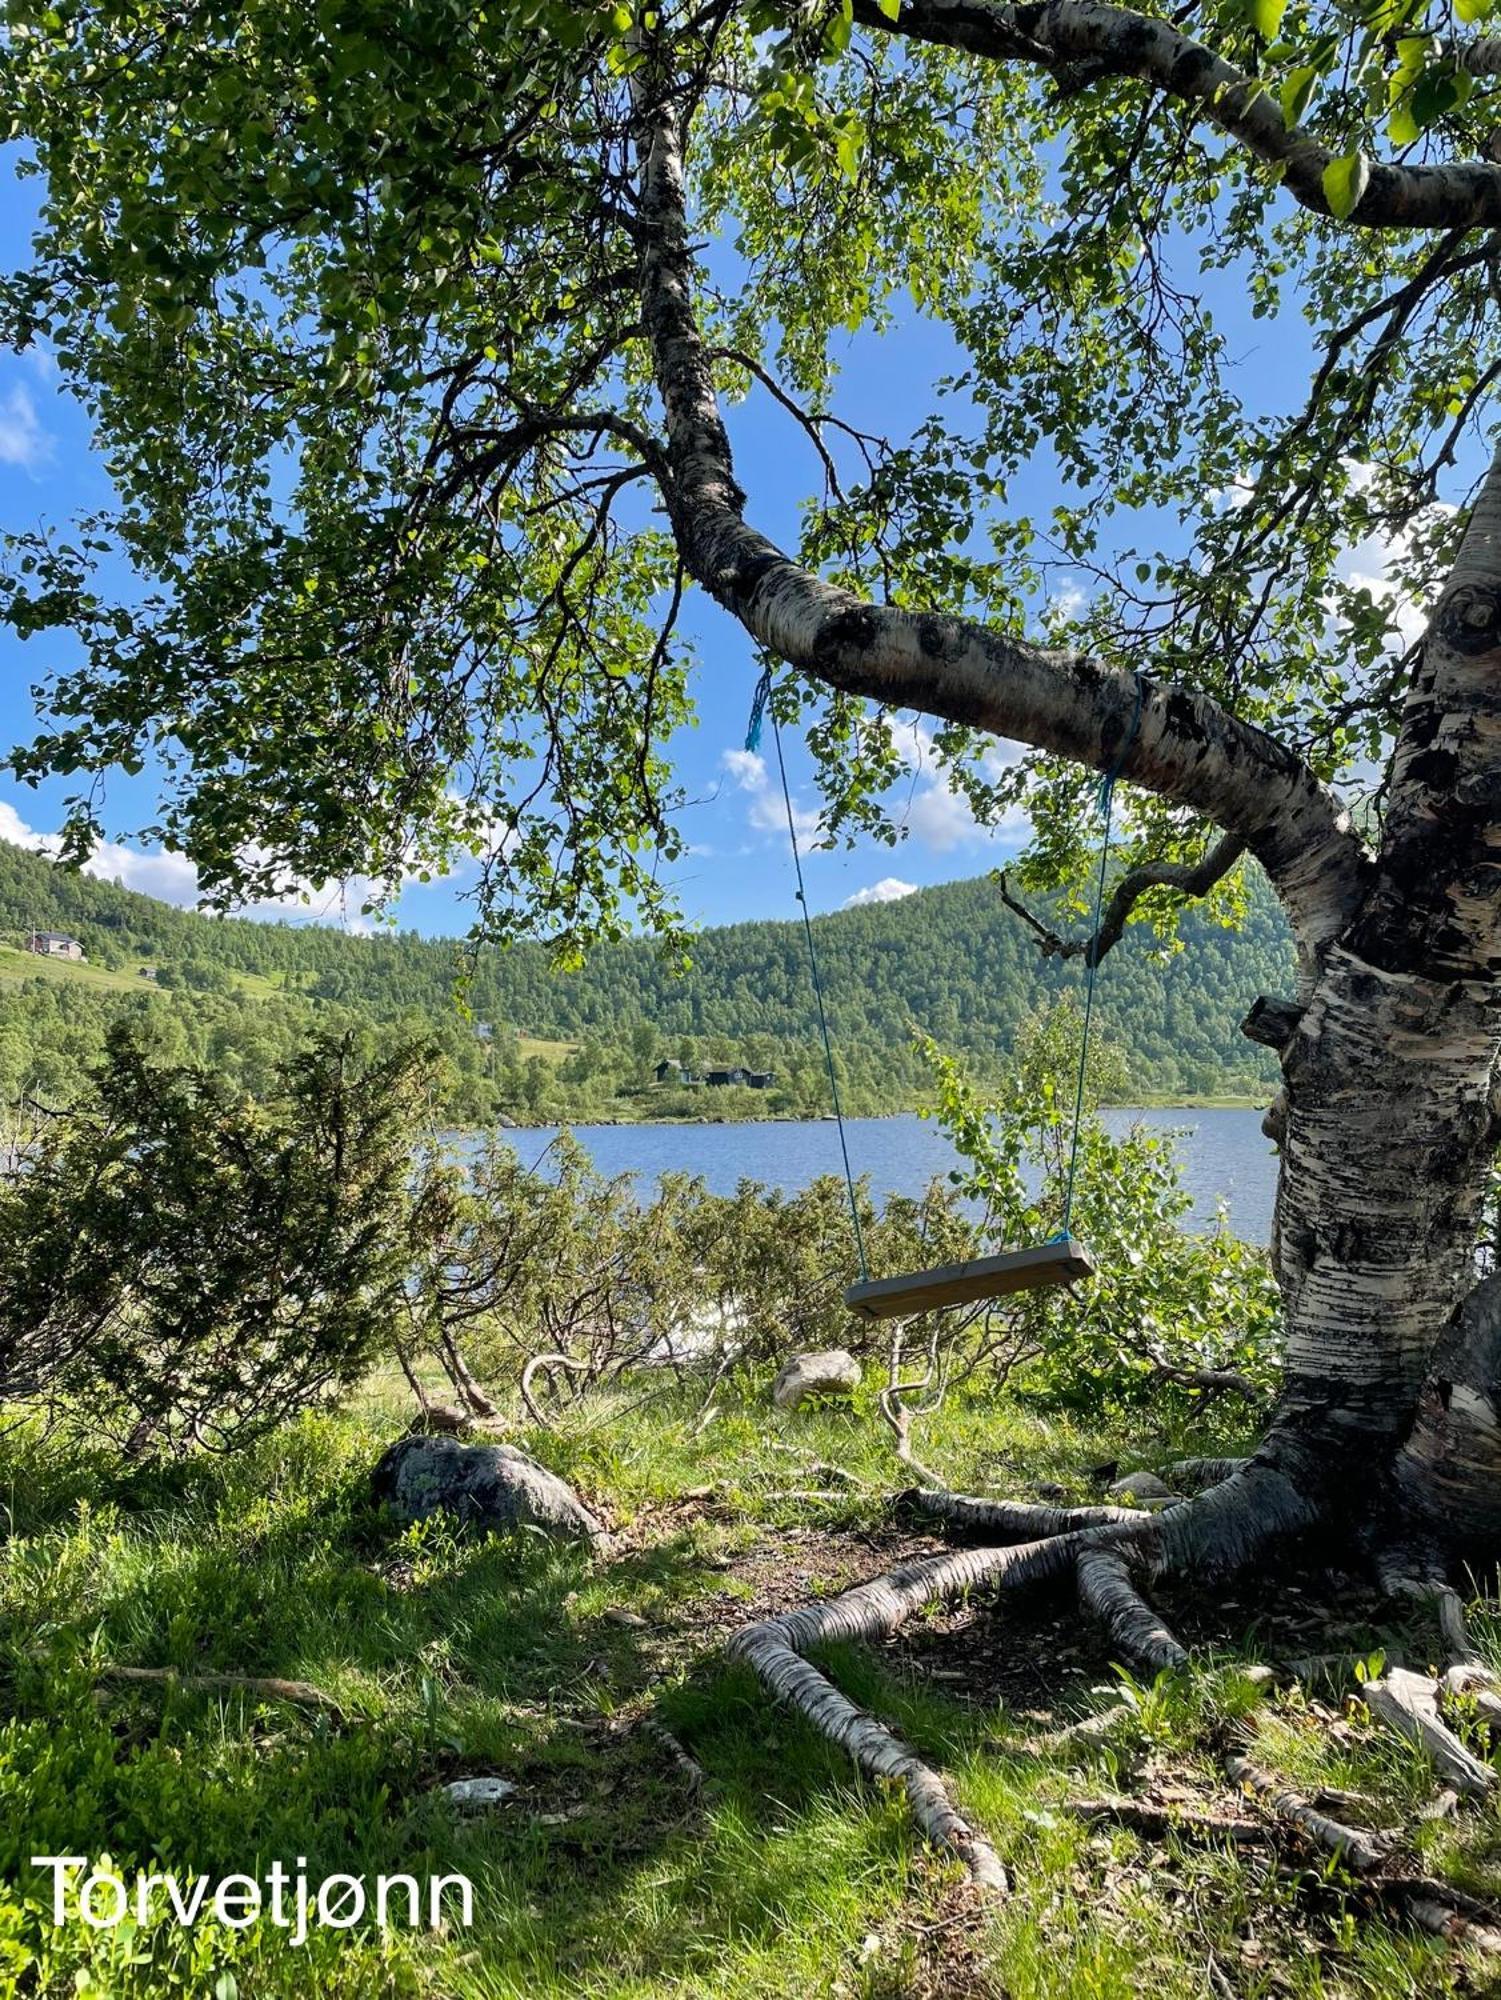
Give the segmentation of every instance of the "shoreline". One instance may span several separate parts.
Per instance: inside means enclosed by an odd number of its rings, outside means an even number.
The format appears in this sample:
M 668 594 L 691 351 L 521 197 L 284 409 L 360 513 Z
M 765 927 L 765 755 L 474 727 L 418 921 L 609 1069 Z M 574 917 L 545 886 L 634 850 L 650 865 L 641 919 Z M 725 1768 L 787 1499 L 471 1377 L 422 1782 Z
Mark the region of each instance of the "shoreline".
M 682 1115 L 631 1116 L 567 1115 L 541 1119 L 523 1119 L 506 1114 L 489 1124 L 452 1126 L 447 1129 L 466 1136 L 491 1131 L 531 1131 L 590 1128 L 670 1127 L 697 1128 L 743 1125 L 802 1125 L 835 1121 L 832 1113 L 809 1114 L 769 1113 L 710 1117 Z M 1147 1094 L 1126 1103 L 1106 1103 L 1099 1108 L 1106 1111 L 1179 1110 L 1187 1112 L 1211 1110 L 1262 1110 L 1266 1106 L 1264 1097 L 1235 1094 L 1172 1097 Z M 926 1107 L 913 1106 L 879 1112 L 845 1112 L 845 1123 L 877 1122 L 899 1118 L 922 1116 Z

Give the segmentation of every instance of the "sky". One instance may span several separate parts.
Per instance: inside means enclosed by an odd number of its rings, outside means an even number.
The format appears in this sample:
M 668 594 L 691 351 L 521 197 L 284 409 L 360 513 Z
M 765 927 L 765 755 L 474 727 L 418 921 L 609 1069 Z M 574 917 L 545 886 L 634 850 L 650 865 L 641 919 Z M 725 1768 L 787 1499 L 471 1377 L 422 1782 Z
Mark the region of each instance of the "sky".
M 670 749 L 689 800 L 680 823 L 689 849 L 673 875 L 686 915 L 695 925 L 794 915 L 793 878 L 782 799 L 772 764 L 742 747 L 757 674 L 750 643 L 737 625 L 700 597 L 683 626 L 697 642 L 697 727 L 680 732 Z M 925 755 L 925 732 L 912 732 L 912 776 L 901 808 L 906 837 L 896 848 L 865 838 L 853 847 L 804 855 L 809 905 L 815 913 L 898 898 L 921 886 L 978 874 L 1012 857 L 1025 842 L 1026 824 L 1017 815 L 996 830 L 982 830 Z M 85 419 L 46 353 L 0 351 L 0 531 L 63 523 L 78 511 L 109 502 L 110 490 Z M 944 330 L 908 312 L 884 338 L 864 337 L 846 361 L 837 405 L 842 418 L 890 435 L 936 406 L 932 385 L 955 365 L 955 352 Z M 795 539 L 798 503 L 818 478 L 806 441 L 787 416 L 760 396 L 728 414 L 737 467 L 755 525 L 787 545 Z M 1234 339 L 1244 392 L 1252 405 L 1288 380 L 1289 343 L 1302 341 L 1301 322 L 1280 326 L 1251 320 L 1234 273 L 1215 276 L 1204 286 L 1219 321 Z M 181 905 L 195 902 L 194 872 L 184 858 L 115 837 L 89 863 L 90 871 Z M 28 738 L 35 717 L 29 688 L 45 663 L 66 664 L 66 644 L 52 639 L 25 646 L 0 628 L 0 749 Z M 62 818 L 67 781 L 54 780 L 33 791 L 0 777 L 0 836 L 42 849 Z M 464 894 L 473 877 L 462 870 L 443 881 L 406 888 L 395 911 L 400 925 L 431 935 L 463 933 L 471 920 Z M 0 153 L 0 268 L 14 268 L 26 258 L 35 184 L 16 180 Z M 249 913 L 364 928 L 359 884 Z M 138 778 L 115 775 L 106 788 L 105 820 L 113 836 L 152 820 L 155 801 L 150 766 Z M 789 733 L 787 748 L 799 830 L 805 838 L 816 828 L 815 795 L 806 751 Z M 1044 512 L 1058 496 L 1048 469 L 1040 467 L 1012 493 L 1016 509 Z M 1381 550 L 1351 550 L 1349 568 L 1380 575 Z

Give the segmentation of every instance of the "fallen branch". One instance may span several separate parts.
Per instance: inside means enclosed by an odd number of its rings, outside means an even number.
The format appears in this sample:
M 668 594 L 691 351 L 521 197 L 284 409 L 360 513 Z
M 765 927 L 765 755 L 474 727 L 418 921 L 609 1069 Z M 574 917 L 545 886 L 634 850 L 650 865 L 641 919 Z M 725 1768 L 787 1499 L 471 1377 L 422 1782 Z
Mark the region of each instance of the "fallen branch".
M 271 1677 L 218 1673 L 182 1672 L 174 1668 L 107 1665 L 96 1670 L 96 1682 L 113 1684 L 179 1687 L 194 1692 L 247 1695 L 276 1700 L 325 1713 L 335 1720 L 343 1719 L 339 1703 L 311 1683 Z
M 1271 1836 L 1265 1823 L 1248 1819 L 1220 1819 L 1207 1812 L 1197 1812 L 1126 1798 L 1100 1798 L 1066 1802 L 1069 1813 L 1093 1823 L 1105 1822 L 1118 1824 L 1147 1838 L 1158 1839 L 1174 1834 L 1205 1839 L 1228 1839 L 1240 1844 L 1265 1843 Z

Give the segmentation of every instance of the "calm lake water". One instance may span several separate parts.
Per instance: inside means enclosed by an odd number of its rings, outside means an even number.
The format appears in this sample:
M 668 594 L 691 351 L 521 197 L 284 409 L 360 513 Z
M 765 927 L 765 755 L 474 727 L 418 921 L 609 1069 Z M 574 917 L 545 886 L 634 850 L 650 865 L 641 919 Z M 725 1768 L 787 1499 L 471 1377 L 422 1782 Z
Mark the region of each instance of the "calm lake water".
M 714 1192 L 731 1193 L 743 1178 L 794 1191 L 821 1174 L 841 1172 L 837 1129 L 831 1120 L 802 1122 L 598 1126 L 582 1125 L 572 1129 L 603 1174 L 633 1174 L 646 1190 L 665 1171 L 684 1171 L 702 1176 Z M 1252 1241 L 1267 1241 L 1270 1228 L 1276 1158 L 1261 1130 L 1259 1109 L 1118 1109 L 1105 1112 L 1107 1127 L 1119 1133 L 1135 1123 L 1175 1132 L 1186 1187 L 1195 1199 L 1189 1226 L 1212 1224 L 1218 1202 L 1224 1201 L 1234 1232 Z M 891 1192 L 918 1194 L 935 1175 L 946 1173 L 959 1162 L 942 1131 L 933 1123 L 911 1116 L 846 1121 L 851 1160 L 856 1175 L 868 1174 L 877 1199 Z M 527 1163 L 535 1160 L 555 1135 L 555 1128 L 531 1128 L 503 1134 Z

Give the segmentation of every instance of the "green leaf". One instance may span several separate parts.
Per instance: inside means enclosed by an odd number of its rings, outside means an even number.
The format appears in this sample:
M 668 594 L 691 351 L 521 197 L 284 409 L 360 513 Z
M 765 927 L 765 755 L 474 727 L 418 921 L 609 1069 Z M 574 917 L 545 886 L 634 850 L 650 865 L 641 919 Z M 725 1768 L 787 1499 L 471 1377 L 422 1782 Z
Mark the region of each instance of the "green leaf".
M 1267 42 L 1276 40 L 1289 0 L 1250 0 L 1250 20 L 1257 33 Z
M 1281 92 L 1281 101 L 1285 125 L 1291 129 L 1300 123 L 1313 96 L 1319 77 L 1319 71 L 1313 64 L 1304 64 L 1290 71 L 1284 80 Z
M 1494 0 L 1454 0 L 1456 14 L 1460 21 L 1467 23 L 1476 23 L 1489 17 L 1493 10 Z
M 876 0 L 877 5 L 884 16 L 895 23 L 899 17 L 901 0 Z
M 1412 143 L 1419 137 L 1419 127 L 1413 115 L 1410 96 L 1405 93 L 1400 101 L 1394 105 L 1387 119 L 1387 129 L 1389 137 L 1395 145 L 1404 146 Z
M 1370 171 L 1369 162 L 1362 151 L 1331 160 L 1322 173 L 1322 188 L 1332 216 L 1342 221 L 1352 214 L 1359 204 L 1368 183 Z

